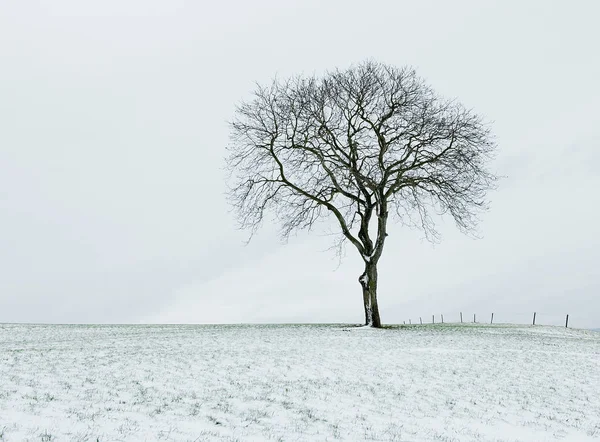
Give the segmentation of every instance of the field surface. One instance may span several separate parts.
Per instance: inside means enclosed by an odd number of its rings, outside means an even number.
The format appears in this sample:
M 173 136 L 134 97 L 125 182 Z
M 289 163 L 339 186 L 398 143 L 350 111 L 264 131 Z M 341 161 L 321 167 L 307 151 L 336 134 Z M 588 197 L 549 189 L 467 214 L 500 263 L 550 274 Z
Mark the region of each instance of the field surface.
M 600 333 L 543 326 L 423 325 L 376 330 L 339 325 L 135 326 L 0 325 L 0 441 L 257 441 L 266 440 L 299 441 L 367 440 L 380 441 L 600 441 Z

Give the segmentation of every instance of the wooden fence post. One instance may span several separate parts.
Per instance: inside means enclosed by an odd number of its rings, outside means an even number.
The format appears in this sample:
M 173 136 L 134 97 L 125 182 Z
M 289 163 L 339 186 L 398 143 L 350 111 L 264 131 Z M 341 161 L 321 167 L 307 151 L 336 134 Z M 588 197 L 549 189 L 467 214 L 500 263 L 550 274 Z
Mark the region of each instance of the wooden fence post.
M 461 311 L 460 314 L 460 322 L 463 323 L 463 315 Z
M 432 317 L 432 324 L 435 324 L 435 318 L 433 314 Z
M 568 328 L 569 316 L 569 314 L 566 315 L 566 320 L 565 327 Z
M 535 325 L 536 319 L 536 312 L 534 312 L 533 316 L 533 320 L 532 325 Z
M 493 324 L 494 313 L 491 314 L 491 319 L 490 324 Z
M 441 314 L 441 322 L 443 325 L 444 321 L 443 314 Z
M 476 323 L 476 315 L 474 312 L 473 319 L 473 323 Z
M 422 325 L 423 324 L 422 319 L 422 317 L 420 317 L 420 324 Z

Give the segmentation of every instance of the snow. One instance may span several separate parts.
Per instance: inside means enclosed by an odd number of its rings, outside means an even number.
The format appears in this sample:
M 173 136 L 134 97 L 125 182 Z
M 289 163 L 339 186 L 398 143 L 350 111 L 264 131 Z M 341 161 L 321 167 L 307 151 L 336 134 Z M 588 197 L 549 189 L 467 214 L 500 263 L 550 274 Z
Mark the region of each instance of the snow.
M 417 325 L 380 330 L 346 325 L 116 326 L 5 325 L 0 325 L 0 441 L 102 441 L 303 440 L 536 441 L 547 440 L 588 441 L 600 439 L 600 333 L 554 327 L 457 324 Z

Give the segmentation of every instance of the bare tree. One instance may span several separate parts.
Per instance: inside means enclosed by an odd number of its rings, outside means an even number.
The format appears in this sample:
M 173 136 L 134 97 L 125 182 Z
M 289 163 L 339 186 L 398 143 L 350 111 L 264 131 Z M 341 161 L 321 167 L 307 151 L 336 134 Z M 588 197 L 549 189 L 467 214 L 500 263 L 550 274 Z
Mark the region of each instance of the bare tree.
M 232 126 L 227 164 L 233 181 L 229 196 L 239 218 L 240 227 L 256 231 L 269 210 L 281 221 L 283 238 L 300 229 L 309 229 L 322 217 L 333 216 L 339 225 L 343 241 L 349 241 L 359 252 L 365 267 L 359 278 L 362 290 L 366 326 L 381 327 L 377 298 L 378 263 L 384 250 L 389 216 L 406 225 L 422 228 L 430 241 L 438 238 L 432 216 L 450 213 L 461 231 L 472 232 L 478 219 L 477 214 L 488 207 L 484 197 L 497 178 L 486 168 L 496 147 L 488 127 L 479 116 L 455 101 L 442 99 L 411 69 L 394 67 L 370 61 L 346 70 L 336 70 L 321 77 L 298 77 L 285 81 L 275 81 L 268 87 L 258 86 L 252 100 L 238 106 Z

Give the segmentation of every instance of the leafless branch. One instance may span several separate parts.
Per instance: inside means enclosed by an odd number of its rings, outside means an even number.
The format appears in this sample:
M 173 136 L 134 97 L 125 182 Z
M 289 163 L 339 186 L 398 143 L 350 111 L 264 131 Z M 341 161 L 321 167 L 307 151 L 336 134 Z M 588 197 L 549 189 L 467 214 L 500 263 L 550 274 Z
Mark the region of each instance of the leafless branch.
M 401 69 L 373 62 L 367 62 L 346 70 L 336 70 L 321 77 L 298 77 L 285 81 L 275 81 L 268 87 L 258 86 L 251 100 L 240 105 L 231 124 L 231 138 L 227 163 L 232 183 L 228 196 L 238 216 L 240 227 L 256 232 L 268 211 L 281 220 L 282 234 L 286 239 L 293 231 L 310 228 L 320 219 L 331 216 L 337 221 L 344 239 L 355 246 L 365 261 L 375 262 L 381 257 L 387 235 L 388 214 L 403 224 L 422 229 L 430 240 L 438 239 L 433 217 L 442 214 L 451 214 L 461 232 L 472 232 L 478 222 L 478 214 L 487 208 L 486 193 L 495 186 L 497 178 L 487 168 L 496 147 L 489 129 L 480 116 L 456 102 L 441 98 L 410 68 Z M 373 239 L 369 227 L 376 218 L 377 234 Z

